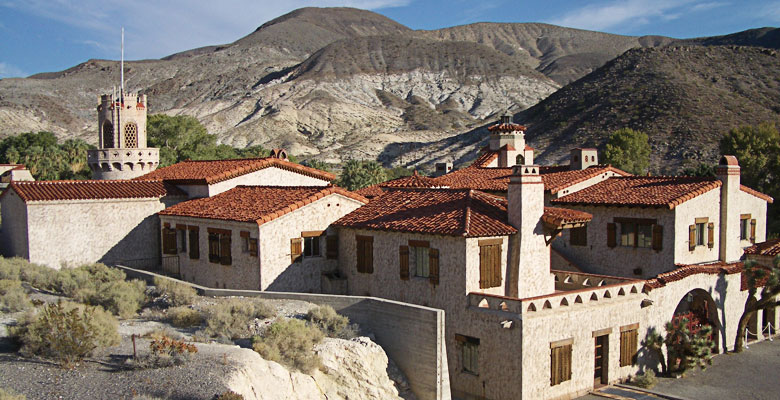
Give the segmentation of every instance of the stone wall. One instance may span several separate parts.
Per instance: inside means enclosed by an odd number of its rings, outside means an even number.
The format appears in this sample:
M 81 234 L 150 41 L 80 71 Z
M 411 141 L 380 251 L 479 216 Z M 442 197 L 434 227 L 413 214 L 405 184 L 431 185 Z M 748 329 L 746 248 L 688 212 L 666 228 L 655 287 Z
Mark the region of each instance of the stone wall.
M 545 196 L 545 205 L 550 207 L 550 200 L 556 198 L 562 197 L 576 192 L 596 184 L 605 180 L 611 177 L 621 176 L 615 172 L 611 171 L 605 171 L 605 172 L 580 182 L 574 184 L 569 186 L 564 189 L 560 190 L 554 195 L 550 194 Z
M 209 185 L 208 195 L 211 196 L 224 192 L 239 185 L 287 186 L 326 186 L 331 182 L 275 167 L 268 167 L 227 180 Z
M 2 213 L 0 219 L 0 250 L 2 255 L 6 257 L 18 257 L 29 258 L 28 235 L 27 212 L 27 207 L 14 190 L 8 190 L 0 199 L 0 213 Z
M 446 351 L 446 346 L 443 340 L 444 335 L 445 315 L 443 311 L 431 308 L 372 297 L 342 296 L 314 294 L 214 289 L 193 285 L 202 296 L 250 296 L 268 299 L 285 299 L 306 301 L 322 305 L 330 305 L 338 312 L 349 317 L 352 322 L 359 324 L 364 331 L 373 333 L 377 342 L 406 375 L 412 390 L 420 400 L 445 400 L 451 398 Z M 129 277 L 144 279 L 150 282 L 158 275 L 149 272 L 121 267 Z

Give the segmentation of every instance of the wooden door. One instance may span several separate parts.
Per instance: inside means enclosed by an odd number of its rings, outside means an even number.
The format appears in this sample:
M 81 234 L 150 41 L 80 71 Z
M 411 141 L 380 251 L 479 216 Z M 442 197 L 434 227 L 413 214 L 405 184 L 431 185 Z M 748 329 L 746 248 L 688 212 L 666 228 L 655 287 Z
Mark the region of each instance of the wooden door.
M 607 355 L 608 343 L 608 336 L 605 335 L 595 337 L 595 342 L 594 373 L 594 385 L 598 386 L 602 384 L 606 384 L 608 382 L 607 377 L 607 371 L 608 359 Z

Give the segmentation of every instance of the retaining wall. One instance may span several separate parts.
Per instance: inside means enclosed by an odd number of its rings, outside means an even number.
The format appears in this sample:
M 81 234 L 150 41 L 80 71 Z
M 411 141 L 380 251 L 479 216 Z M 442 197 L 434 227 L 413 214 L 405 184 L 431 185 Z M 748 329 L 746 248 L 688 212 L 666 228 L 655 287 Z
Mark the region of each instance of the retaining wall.
M 257 297 L 267 299 L 279 299 L 300 300 L 322 305 L 329 305 L 365 330 L 374 334 L 377 342 L 405 374 L 412 390 L 420 400 L 445 400 L 451 398 L 448 368 L 444 338 L 445 315 L 442 310 L 384 299 L 370 297 L 244 290 L 218 289 L 204 287 L 187 282 L 175 280 L 196 289 L 200 295 L 217 297 L 230 296 Z M 156 273 L 120 266 L 116 266 L 124 271 L 129 278 L 141 279 L 151 283 L 155 277 L 176 280 Z

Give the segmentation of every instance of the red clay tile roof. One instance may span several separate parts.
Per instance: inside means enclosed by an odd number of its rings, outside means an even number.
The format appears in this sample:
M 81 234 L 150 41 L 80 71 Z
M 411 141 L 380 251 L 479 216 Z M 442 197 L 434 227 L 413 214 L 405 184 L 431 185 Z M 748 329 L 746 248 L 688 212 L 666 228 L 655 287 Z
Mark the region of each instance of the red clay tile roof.
M 497 131 L 501 132 L 524 131 L 527 129 L 525 126 L 519 124 L 505 123 L 496 124 L 488 127 L 488 131 L 492 132 Z
M 195 199 L 180 203 L 157 213 L 161 215 L 182 216 L 244 222 L 256 222 L 259 226 L 331 194 L 338 194 L 365 203 L 369 202 L 365 198 L 341 188 L 333 186 L 321 187 L 291 187 L 269 186 L 239 186 L 212 197 Z
M 477 191 L 466 189 L 410 189 L 408 190 L 391 190 L 362 207 L 336 221 L 333 225 L 360 229 L 379 230 L 470 237 L 499 236 L 516 233 L 518 231 L 508 223 L 505 199 Z
M 748 187 L 744 185 L 740 185 L 740 190 L 747 193 L 764 200 L 771 204 L 772 202 L 773 204 L 773 198 L 770 196 L 756 190 Z
M 472 166 L 468 167 L 434 178 L 439 184 L 455 188 L 468 188 L 485 191 L 501 191 L 506 192 L 508 189 L 509 179 L 512 174 L 512 168 L 484 168 Z M 598 165 L 582 170 L 572 170 L 567 166 L 540 166 L 540 173 L 546 190 L 554 194 L 561 190 L 573 185 L 595 177 L 603 173 L 613 172 L 619 175 L 626 176 L 631 174 L 608 165 Z
M 542 218 L 543 221 L 556 226 L 571 223 L 582 223 L 592 221 L 593 215 L 589 213 L 577 210 L 553 207 L 544 207 L 544 212 Z
M 554 204 L 602 205 L 609 206 L 629 206 L 656 207 L 672 209 L 682 203 L 721 186 L 721 182 L 714 178 L 684 177 L 614 177 L 574 193 L 552 200 Z
M 669 283 L 681 280 L 689 276 L 700 274 L 731 274 L 743 272 L 744 268 L 743 263 L 739 262 L 732 263 L 716 262 L 717 263 L 689 265 L 677 264 L 677 268 L 671 271 L 660 274 L 654 278 L 647 280 L 644 287 L 644 291 L 648 292 L 654 289 L 662 287 Z
M 765 241 L 766 242 L 757 243 L 745 249 L 744 252 L 745 254 L 749 254 L 769 256 L 776 256 L 780 255 L 780 238 L 778 238 Z
M 174 186 L 159 180 L 154 181 L 150 180 L 137 181 L 123 180 L 63 180 L 59 181 L 12 181 L 4 194 L 13 189 L 24 202 L 35 201 L 84 200 L 118 199 L 137 198 L 160 198 L 166 196 L 186 196 L 186 194 Z
M 381 195 L 385 192 L 384 191 L 379 184 L 375 184 L 352 192 L 355 193 L 368 199 L 372 199 Z
M 486 167 L 492 162 L 498 158 L 498 151 L 492 151 L 488 150 L 488 147 L 484 147 L 480 152 L 479 156 L 473 161 L 470 167 Z
M 378 184 L 381 188 L 432 188 L 439 187 L 442 185 L 436 179 L 419 175 L 415 169 L 412 175 L 395 179 Z
M 242 175 L 270 167 L 274 167 L 291 171 L 319 179 L 330 181 L 336 179 L 334 174 L 276 158 L 268 157 L 263 158 L 221 160 L 185 161 L 153 171 L 136 179 L 159 179 L 180 184 L 211 184 L 227 180 Z

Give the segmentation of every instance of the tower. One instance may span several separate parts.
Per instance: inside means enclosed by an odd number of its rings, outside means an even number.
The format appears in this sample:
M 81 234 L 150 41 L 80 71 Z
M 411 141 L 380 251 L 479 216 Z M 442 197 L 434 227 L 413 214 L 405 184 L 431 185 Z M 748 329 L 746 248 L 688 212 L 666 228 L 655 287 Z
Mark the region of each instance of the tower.
M 114 93 L 101 95 L 98 100 L 97 112 L 98 120 L 98 149 L 88 151 L 88 164 L 93 173 L 93 179 L 131 179 L 155 170 L 159 163 L 159 148 L 147 148 L 147 99 L 146 95 L 138 94 L 126 95 L 124 91 L 123 64 L 123 44 L 122 42 L 121 75 L 121 84 L 118 96 Z
M 511 116 L 502 116 L 500 122 L 487 128 L 490 133 L 489 142 L 489 150 L 499 153 L 497 166 L 502 168 L 512 167 L 516 165 L 529 165 L 533 164 L 533 148 L 526 145 L 525 138 L 525 133 L 526 127 L 522 125 L 512 123 Z

